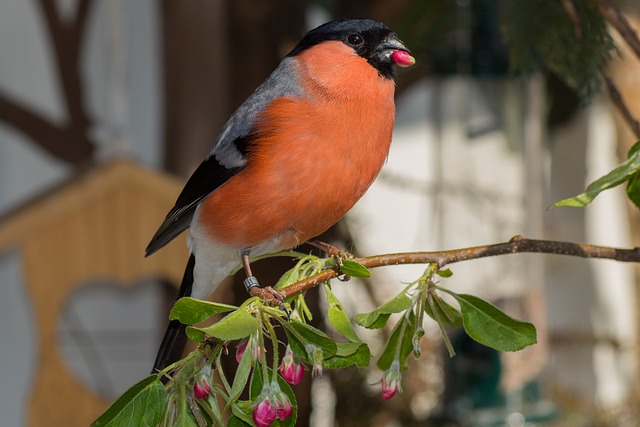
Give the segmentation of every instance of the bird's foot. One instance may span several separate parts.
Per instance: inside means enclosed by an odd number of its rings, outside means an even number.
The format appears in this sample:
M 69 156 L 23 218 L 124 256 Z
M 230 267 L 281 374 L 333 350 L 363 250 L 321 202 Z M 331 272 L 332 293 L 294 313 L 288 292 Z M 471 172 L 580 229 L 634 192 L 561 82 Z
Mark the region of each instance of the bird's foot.
M 354 257 L 340 248 L 334 245 L 322 241 L 316 240 L 307 242 L 311 245 L 325 252 L 329 256 L 335 258 L 340 258 L 342 259 Z
M 248 276 L 243 282 L 247 291 L 251 296 L 258 297 L 264 302 L 269 305 L 280 308 L 282 310 L 289 316 L 289 312 L 284 303 L 285 295 L 283 292 L 276 290 L 269 286 L 265 287 L 260 287 L 257 278 L 254 276 Z
M 330 257 L 334 260 L 338 269 L 342 268 L 342 264 L 345 259 L 351 259 L 355 257 L 352 254 L 347 252 L 336 246 L 322 241 L 315 240 L 308 243 L 313 246 L 323 251 Z

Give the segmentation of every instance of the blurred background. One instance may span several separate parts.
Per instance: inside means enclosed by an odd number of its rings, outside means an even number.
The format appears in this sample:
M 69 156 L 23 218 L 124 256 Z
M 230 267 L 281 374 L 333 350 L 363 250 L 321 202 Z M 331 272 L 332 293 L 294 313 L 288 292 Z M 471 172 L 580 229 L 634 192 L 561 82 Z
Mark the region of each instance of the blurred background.
M 637 211 L 625 200 L 623 188 L 605 192 L 587 209 L 547 208 L 553 202 L 580 193 L 586 184 L 616 166 L 635 140 L 598 83 L 603 72 L 611 77 L 635 117 L 640 117 L 640 62 L 606 26 L 594 0 L 455 0 L 281 0 L 277 1 L 167 0 L 3 0 L 0 4 L 0 388 L 1 426 L 87 426 L 120 394 L 149 373 L 188 254 L 183 236 L 147 260 L 143 249 L 175 199 L 185 180 L 207 153 L 223 123 L 309 29 L 336 17 L 370 17 L 386 23 L 412 50 L 418 65 L 398 73 L 397 122 L 388 162 L 370 191 L 324 238 L 361 256 L 404 251 L 440 250 L 502 242 L 515 235 L 626 247 L 639 245 Z M 347 369 L 306 380 L 296 387 L 300 408 L 298 426 L 639 426 L 638 319 L 637 267 L 614 262 L 534 255 L 511 255 L 453 265 L 454 276 L 440 284 L 486 298 L 516 317 L 535 323 L 539 344 L 516 354 L 500 354 L 475 343 L 459 331 L 450 331 L 458 355 L 451 360 L 444 352 L 437 327 L 428 322 L 423 354 L 403 377 L 403 393 L 383 403 L 375 363 L 369 369 Z M 422 274 L 421 266 L 399 266 L 376 270 L 371 280 L 337 284 L 333 289 L 353 315 L 373 308 Z M 261 281 L 275 280 L 290 263 L 286 259 L 259 265 Z M 613 2 L 636 28 L 640 28 L 640 5 L 633 0 Z M 229 302 L 244 298 L 241 285 L 221 287 L 212 299 Z M 375 354 L 391 330 L 372 335 L 359 328 Z M 325 300 L 313 291 L 317 325 L 323 327 Z

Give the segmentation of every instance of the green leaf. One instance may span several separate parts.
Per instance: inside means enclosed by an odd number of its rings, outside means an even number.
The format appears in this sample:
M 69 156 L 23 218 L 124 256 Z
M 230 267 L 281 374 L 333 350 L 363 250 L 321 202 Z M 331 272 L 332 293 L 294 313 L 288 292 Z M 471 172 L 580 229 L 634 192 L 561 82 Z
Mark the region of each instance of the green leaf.
M 627 196 L 633 203 L 636 207 L 640 208 L 640 173 L 637 172 L 632 175 L 627 184 Z M 627 159 L 637 153 L 640 149 L 640 141 L 637 141 L 629 150 L 627 154 Z
M 412 300 L 406 295 L 407 287 L 401 293 L 386 303 L 369 313 L 363 313 L 356 315 L 355 320 L 359 325 L 369 329 L 377 329 L 383 327 L 386 323 L 390 315 L 394 313 L 398 313 L 404 311 L 412 305 Z
M 238 308 L 232 305 L 210 302 L 188 297 L 183 297 L 176 302 L 170 313 L 169 320 L 179 320 L 182 324 L 191 325 L 199 323 L 207 319 L 215 314 L 233 311 Z
M 219 385 L 215 387 L 215 393 L 210 393 L 205 402 L 197 402 L 200 406 L 203 413 L 206 413 L 208 420 L 210 421 L 208 425 L 219 426 L 223 425 L 223 416 L 220 410 L 218 401 L 218 397 L 224 396 L 224 394 L 219 394 L 224 392 Z
M 184 410 L 177 411 L 177 416 L 175 421 L 172 425 L 172 427 L 198 427 L 198 424 L 195 419 L 191 410 L 187 408 L 187 405 L 185 405 Z M 132 424 L 127 424 L 130 425 Z
M 371 276 L 371 272 L 363 265 L 355 261 L 348 259 L 342 260 L 340 271 L 343 273 L 352 277 L 362 277 L 367 278 Z
M 276 285 L 272 287 L 277 290 L 281 289 L 286 286 L 296 282 L 294 273 L 296 272 L 296 268 L 294 267 L 285 272 L 280 278 L 276 284 Z
M 640 173 L 634 173 L 630 178 L 627 185 L 626 192 L 628 197 L 636 206 L 636 207 L 640 208 Z M 628 158 L 632 156 L 637 153 L 640 149 L 640 140 L 632 146 L 627 154 Z
M 318 273 L 326 267 L 328 260 L 319 258 L 313 255 L 309 255 L 305 256 L 302 256 L 293 268 L 284 273 L 278 281 L 274 288 L 276 289 L 280 289 L 287 286 Z
M 627 188 L 626 189 L 626 193 L 629 199 L 633 202 L 636 207 L 640 208 L 640 173 L 635 173 L 637 174 L 632 175 L 628 182 Z
M 461 307 L 464 328 L 468 335 L 473 339 L 482 344 L 500 351 L 516 351 L 533 344 L 537 342 L 535 327 L 530 323 L 514 319 L 493 305 L 473 295 L 459 294 L 445 290 L 457 300 Z
M 323 354 L 323 358 L 326 359 L 334 355 L 337 350 L 336 342 L 320 330 L 304 323 L 293 320 L 292 321 L 283 323 L 292 351 L 307 362 L 312 363 L 311 355 L 307 353 L 308 344 L 313 344 L 321 349 Z
M 226 407 L 232 404 L 239 398 L 247 383 L 252 369 L 252 364 L 253 356 L 248 344 L 236 371 L 232 386 L 227 403 Z
M 234 415 L 228 419 L 227 424 L 228 427 L 250 427 L 253 425 L 248 423 L 247 423 L 241 419 Z
M 360 340 L 353 327 L 341 303 L 333 293 L 328 285 L 324 285 L 327 293 L 327 297 L 329 304 L 328 317 L 330 322 L 334 328 L 350 341 L 349 343 L 337 343 L 337 350 L 335 355 L 324 360 L 322 365 L 328 368 L 344 368 L 354 364 L 360 367 L 366 367 L 370 364 L 371 353 L 368 346 Z
M 301 358 L 304 361 L 308 363 L 312 363 L 310 357 L 307 353 L 306 347 L 305 343 L 308 342 L 302 337 L 297 335 L 294 330 L 291 330 L 285 327 L 285 332 L 287 336 L 288 345 L 289 345 L 294 354 Z
M 246 338 L 258 330 L 259 325 L 256 319 L 244 309 L 240 308 L 226 316 L 216 323 L 208 327 L 202 328 L 193 328 L 193 330 L 200 331 L 207 335 L 215 337 L 224 341 L 236 340 Z
M 241 422 L 247 424 L 251 426 L 255 426 L 252 419 L 253 403 L 252 401 L 238 401 L 233 405 L 231 407 L 233 416 L 237 418 Z M 237 424 L 241 426 L 244 424 Z
M 249 388 L 249 398 L 253 403 L 258 398 L 262 391 L 263 387 L 263 373 L 262 369 L 257 369 L 253 371 L 253 375 L 251 376 L 251 380 Z M 267 368 L 268 374 L 266 375 L 271 375 L 273 369 Z
M 351 342 L 356 343 L 362 342 L 356 333 L 341 303 L 333 293 L 328 285 L 325 285 L 325 289 L 329 306 L 328 315 L 328 319 L 331 325 L 340 333 Z
M 205 339 L 205 333 L 201 330 L 195 327 L 191 326 L 187 326 L 186 330 L 185 331 L 187 338 L 195 342 L 199 343 L 203 343 Z
M 629 150 L 627 154 L 627 158 L 629 158 L 633 156 L 636 152 L 640 151 L 640 141 L 637 141 Z
M 436 274 L 444 278 L 448 278 L 452 276 L 453 274 L 453 273 L 450 269 L 446 269 L 440 270 L 441 269 L 437 270 L 436 269 Z
M 434 293 L 432 296 L 434 305 L 438 316 L 436 317 L 431 308 L 430 304 L 425 304 L 424 307 L 425 312 L 433 319 L 437 321 L 440 320 L 445 326 L 458 327 L 463 326 L 463 321 L 462 316 L 459 310 L 451 305 Z
M 335 355 L 323 361 L 323 366 L 327 368 L 339 369 L 348 367 L 354 364 L 361 368 L 369 365 L 371 356 L 371 353 L 366 343 L 350 342 L 348 343 L 337 343 L 337 351 Z
M 428 292 L 426 296 L 426 303 L 423 310 L 431 316 L 436 322 L 445 346 L 451 358 L 455 356 L 455 351 L 452 345 L 445 326 L 446 325 L 457 327 L 464 325 L 463 324 L 461 312 L 447 303 L 435 292 Z
M 158 424 L 163 414 L 166 396 L 166 392 L 163 385 L 159 380 L 159 375 L 152 375 L 145 378 L 130 388 L 113 403 L 110 408 L 91 424 L 92 427 L 110 427 L 129 426 L 133 425 L 154 427 Z
M 561 206 L 582 207 L 587 205 L 593 201 L 602 191 L 609 189 L 621 184 L 629 179 L 640 170 L 640 151 L 636 151 L 624 162 L 602 177 L 588 185 L 586 192 L 570 198 L 555 203 L 551 206 Z
M 389 369 L 394 360 L 399 360 L 401 372 L 408 368 L 406 360 L 413 350 L 413 338 L 415 317 L 411 311 L 409 316 L 403 316 L 395 326 L 391 334 L 377 363 L 378 368 L 384 371 Z

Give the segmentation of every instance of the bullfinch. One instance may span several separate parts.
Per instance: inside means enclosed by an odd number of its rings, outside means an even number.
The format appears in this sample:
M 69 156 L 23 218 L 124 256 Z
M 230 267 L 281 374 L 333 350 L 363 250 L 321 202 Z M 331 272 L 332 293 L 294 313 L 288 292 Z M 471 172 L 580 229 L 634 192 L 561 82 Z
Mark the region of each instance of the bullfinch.
M 405 67 L 415 62 L 409 51 L 393 32 L 382 23 L 367 19 L 345 19 L 328 22 L 308 32 L 272 73 L 233 114 L 222 129 L 207 156 L 191 176 L 146 249 L 146 256 L 151 255 L 189 227 L 188 241 L 191 253 L 178 297 L 206 298 L 241 262 L 248 277 L 244 282 L 251 295 L 280 299 L 278 292 L 260 287 L 251 272 L 249 258 L 294 247 L 322 233 L 334 224 L 359 200 L 378 174 L 388 154 L 395 118 L 394 91 L 394 65 Z M 181 325 L 175 320 L 170 323 L 157 356 L 154 369 L 165 369 Z

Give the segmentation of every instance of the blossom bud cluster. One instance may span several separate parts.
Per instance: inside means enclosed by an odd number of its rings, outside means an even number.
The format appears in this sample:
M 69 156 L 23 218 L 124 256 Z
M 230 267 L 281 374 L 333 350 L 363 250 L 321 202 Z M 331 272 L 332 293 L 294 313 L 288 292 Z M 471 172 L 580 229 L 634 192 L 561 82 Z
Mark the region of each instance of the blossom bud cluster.
M 262 391 L 256 401 L 252 415 L 253 420 L 257 427 L 268 427 L 277 419 L 283 421 L 290 417 L 293 413 L 293 408 L 288 396 L 280 390 L 276 381 L 272 383 L 264 386 Z

